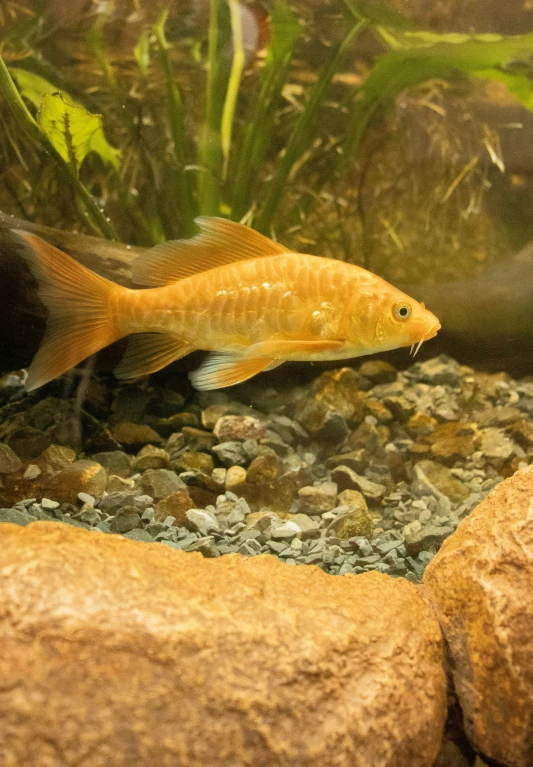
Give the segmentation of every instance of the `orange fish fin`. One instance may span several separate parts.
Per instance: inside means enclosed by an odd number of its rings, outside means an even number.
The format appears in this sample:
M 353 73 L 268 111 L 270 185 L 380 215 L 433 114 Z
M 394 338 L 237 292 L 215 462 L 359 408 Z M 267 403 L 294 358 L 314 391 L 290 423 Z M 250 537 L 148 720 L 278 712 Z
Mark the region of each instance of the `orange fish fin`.
M 288 359 L 292 357 L 299 358 L 304 358 L 308 355 L 312 355 L 340 350 L 344 345 L 343 341 L 324 339 L 302 340 L 274 340 L 266 341 L 266 342 L 255 344 L 248 349 L 247 353 L 250 357 L 267 356 L 277 359 L 281 358 Z
M 109 299 L 114 291 L 127 290 L 87 269 L 65 253 L 34 235 L 14 229 L 25 245 L 19 252 L 28 265 L 39 286 L 39 295 L 48 310 L 46 331 L 39 349 L 30 366 L 25 388 L 30 392 L 66 372 L 91 355 L 118 339 L 120 335 L 109 314 Z
M 245 359 L 222 353 L 214 353 L 209 355 L 199 369 L 189 374 L 189 378 L 196 389 L 204 391 L 228 387 L 241 383 L 268 368 L 277 366 L 272 359 L 264 358 Z
M 130 336 L 126 350 L 120 362 L 114 369 L 115 376 L 120 379 L 129 379 L 156 372 L 167 366 L 172 362 L 185 356 L 195 350 L 192 346 L 171 335 L 160 333 L 144 333 Z
M 200 217 L 195 220 L 201 232 L 191 239 L 169 241 L 154 247 L 134 260 L 132 266 L 133 280 L 136 284 L 149 287 L 164 286 L 189 276 L 231 263 L 247 259 L 278 255 L 291 251 L 250 228 L 236 222 L 216 217 Z

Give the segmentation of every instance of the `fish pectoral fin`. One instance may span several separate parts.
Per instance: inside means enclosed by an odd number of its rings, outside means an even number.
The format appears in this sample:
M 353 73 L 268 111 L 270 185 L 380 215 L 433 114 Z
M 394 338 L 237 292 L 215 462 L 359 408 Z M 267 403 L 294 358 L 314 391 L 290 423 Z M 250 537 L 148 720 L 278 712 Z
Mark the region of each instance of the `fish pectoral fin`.
M 324 339 L 312 339 L 310 340 L 272 340 L 261 343 L 255 344 L 248 349 L 246 356 L 261 357 L 270 357 L 274 359 L 290 359 L 292 355 L 312 355 L 340 350 L 344 345 L 343 341 Z
M 157 333 L 145 333 L 129 336 L 126 350 L 120 362 L 114 369 L 115 376 L 120 379 L 130 379 L 156 372 L 178 359 L 183 357 L 195 350 L 194 347 L 169 334 Z
M 192 238 L 170 241 L 153 247 L 145 254 L 140 255 L 133 261 L 132 270 L 133 280 L 136 284 L 151 287 L 167 285 L 192 275 L 234 262 L 288 253 L 288 249 L 250 228 L 236 222 L 216 217 L 199 217 L 195 220 L 201 232 Z
M 222 353 L 211 353 L 197 370 L 189 374 L 189 378 L 196 389 L 204 391 L 228 387 L 241 383 L 245 381 L 266 369 L 276 367 L 281 363 L 269 358 L 244 358 Z

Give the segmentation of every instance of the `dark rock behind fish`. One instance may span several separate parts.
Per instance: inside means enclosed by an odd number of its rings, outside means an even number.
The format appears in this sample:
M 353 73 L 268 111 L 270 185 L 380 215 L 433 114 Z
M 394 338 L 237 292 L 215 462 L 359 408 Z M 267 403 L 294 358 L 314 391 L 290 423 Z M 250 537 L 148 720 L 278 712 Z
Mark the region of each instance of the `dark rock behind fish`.
M 406 292 L 427 305 L 440 319 L 442 328 L 437 337 L 425 346 L 420 353 L 421 360 L 440 353 L 450 354 L 465 364 L 473 364 L 486 369 L 505 369 L 514 374 L 527 374 L 530 370 L 530 352 L 533 339 L 533 244 L 529 244 L 513 257 L 489 269 L 480 276 L 449 283 L 400 286 Z M 130 264 L 144 249 L 81 234 L 61 231 L 11 217 L 0 212 L 0 372 L 6 373 L 29 365 L 44 334 L 47 312 L 38 296 L 35 282 L 17 254 L 20 244 L 11 230 L 19 228 L 36 234 L 65 251 L 89 268 L 123 285 L 131 286 Z M 110 369 L 120 359 L 124 346 L 121 342 L 99 354 L 98 367 L 103 370 Z M 404 348 L 390 354 L 397 367 L 405 367 L 409 360 Z M 192 368 L 197 364 L 185 360 L 180 367 Z M 298 366 L 302 376 L 306 376 L 305 366 Z

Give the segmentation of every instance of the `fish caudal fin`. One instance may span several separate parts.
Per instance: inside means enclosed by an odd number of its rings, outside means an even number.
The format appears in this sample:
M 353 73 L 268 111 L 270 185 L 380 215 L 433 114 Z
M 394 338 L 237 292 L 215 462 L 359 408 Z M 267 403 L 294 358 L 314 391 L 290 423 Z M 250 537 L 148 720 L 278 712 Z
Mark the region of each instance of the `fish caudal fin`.
M 121 337 L 110 314 L 110 297 L 113 292 L 125 289 L 94 273 L 63 252 L 36 236 L 19 230 L 15 230 L 25 246 L 20 255 L 24 258 L 39 286 L 39 295 L 49 313 L 45 335 L 29 369 L 26 388 L 29 392 L 61 375 L 88 357 Z
M 222 353 L 214 353 L 209 355 L 199 369 L 188 375 L 192 383 L 197 390 L 205 391 L 233 386 L 243 382 L 261 372 L 278 366 L 283 362 L 267 358 L 259 358 L 245 359 Z

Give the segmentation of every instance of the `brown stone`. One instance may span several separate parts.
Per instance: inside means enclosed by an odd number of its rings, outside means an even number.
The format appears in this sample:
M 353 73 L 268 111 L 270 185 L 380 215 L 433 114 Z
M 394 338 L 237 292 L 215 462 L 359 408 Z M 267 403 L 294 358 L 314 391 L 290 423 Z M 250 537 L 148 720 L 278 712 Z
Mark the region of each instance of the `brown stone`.
M 265 451 L 254 458 L 247 470 L 247 481 L 253 483 L 260 483 L 271 482 L 275 480 L 279 473 L 281 465 L 279 458 L 272 449 L 265 449 Z
M 174 463 L 174 467 L 177 472 L 195 470 L 210 474 L 213 470 L 214 464 L 212 457 L 208 454 L 203 452 L 185 452 L 175 459 Z
M 220 442 L 253 439 L 260 439 L 265 435 L 266 425 L 258 419 L 251 416 L 229 415 L 224 415 L 216 423 L 213 432 Z
M 361 492 L 366 499 L 373 502 L 379 502 L 385 494 L 386 490 L 385 486 L 374 482 L 368 479 L 364 476 L 358 474 L 346 466 L 341 465 L 335 468 L 331 473 L 331 478 L 337 485 L 340 491 L 347 489 L 355 489 Z
M 448 464 L 452 464 L 457 460 L 466 458 L 474 452 L 476 431 L 475 426 L 467 423 L 459 423 L 453 422 L 438 425 L 431 436 L 432 445 L 431 454 L 436 458 Z
M 312 515 L 318 515 L 331 510 L 335 507 L 337 495 L 337 485 L 333 482 L 324 482 L 317 486 L 305 486 L 298 491 L 300 509 L 305 513 Z
M 122 421 L 112 427 L 111 432 L 112 436 L 118 442 L 132 449 L 148 444 L 158 444 L 162 442 L 162 437 L 147 424 L 137 424 L 132 422 Z
M 513 424 L 508 430 L 512 436 L 520 445 L 526 449 L 530 449 L 533 444 L 533 423 L 526 419 L 521 419 Z
M 362 422 L 352 434 L 349 439 L 349 445 L 354 451 L 363 448 L 370 452 L 375 451 L 384 446 L 389 441 L 390 435 L 390 430 L 385 424 L 379 424 L 375 426 L 366 422 Z
M 411 436 L 416 439 L 422 437 L 432 434 L 437 426 L 437 421 L 432 417 L 422 412 L 418 412 L 412 415 L 407 424 L 407 429 L 410 435 Z
M 349 367 L 324 372 L 317 380 L 314 386 L 316 400 L 322 402 L 339 413 L 353 426 L 363 421 L 366 395 L 358 389 L 360 378 L 357 372 Z
M 452 475 L 451 471 L 439 463 L 428 460 L 422 460 L 415 464 L 414 469 L 415 479 L 415 488 L 422 495 L 432 495 L 437 498 L 444 496 L 448 498 L 454 503 L 458 504 L 465 500 L 469 494 L 467 487 L 459 480 Z
M 373 416 L 378 422 L 383 423 L 389 422 L 393 420 L 393 413 L 379 400 L 367 398 L 365 405 L 365 409 L 368 414 Z
M 22 462 L 11 448 L 7 445 L 3 443 L 0 443 L 0 474 L 9 474 L 20 471 L 23 466 Z
M 164 469 L 150 470 L 144 472 L 140 480 L 142 491 L 157 501 L 165 497 L 178 490 L 185 489 L 185 484 L 174 471 Z
M 424 581 L 444 630 L 452 660 L 451 667 L 467 733 L 475 749 L 496 763 L 519 767 L 530 767 L 533 762 L 533 588 L 533 519 L 532 508 L 533 486 L 533 467 L 529 466 L 502 483 L 460 524 L 455 534 L 448 539 L 426 570 Z
M 241 466 L 230 466 L 227 471 L 225 478 L 225 489 L 232 491 L 241 486 L 245 482 L 247 477 L 247 473 L 245 468 Z
M 209 450 L 216 444 L 217 440 L 216 436 L 209 432 L 192 427 L 187 426 L 182 429 L 182 434 L 189 450 L 194 452 L 197 451 L 204 451 Z
M 107 476 L 105 469 L 98 463 L 92 460 L 84 459 L 75 462 L 64 469 L 56 476 L 53 488 L 54 501 L 76 503 L 78 499 L 78 493 L 82 492 L 91 495 L 97 500 L 101 498 L 106 488 Z
M 35 458 L 41 455 L 51 444 L 51 439 L 49 435 L 38 429 L 28 426 L 24 426 L 9 434 L 5 444 L 12 448 L 19 457 L 24 459 Z
M 76 455 L 75 451 L 68 447 L 59 445 L 52 444 L 42 454 L 41 458 L 45 460 L 47 465 L 54 470 L 60 470 L 72 464 L 76 459 Z M 96 457 L 95 460 L 99 460 Z
M 372 521 L 368 513 L 362 513 L 356 511 L 348 512 L 340 516 L 331 527 L 334 532 L 336 537 L 342 540 L 348 540 L 353 537 L 361 537 L 370 538 L 372 534 Z
M 186 526 L 186 512 L 190 509 L 194 508 L 194 504 L 187 489 L 175 491 L 158 501 L 154 509 L 154 518 L 158 521 L 163 521 L 169 516 L 174 516 L 176 519 L 175 526 Z
M 331 577 L 315 567 L 291 567 L 270 556 L 205 558 L 154 545 L 40 521 L 24 528 L 7 524 L 0 526 L 0 680 L 0 763 L 18 765 L 70 765 L 128 767 L 232 767 L 239 764 L 260 767 L 431 767 L 438 753 L 445 718 L 446 694 L 441 633 L 433 615 L 413 584 L 376 573 Z
M 359 375 L 368 379 L 374 384 L 382 384 L 394 382 L 397 377 L 397 371 L 391 364 L 384 360 L 368 360 L 363 362 L 359 368 Z
M 154 445 L 148 444 L 140 450 L 138 454 L 133 460 L 131 465 L 133 472 L 143 472 L 147 470 L 167 469 L 171 469 L 170 457 L 167 451 L 159 447 L 155 447 Z
M 365 449 L 360 449 L 355 451 L 351 451 L 346 453 L 333 455 L 326 459 L 326 466 L 331 469 L 335 468 L 340 465 L 348 466 L 351 469 L 359 473 L 369 466 L 370 459 Z

